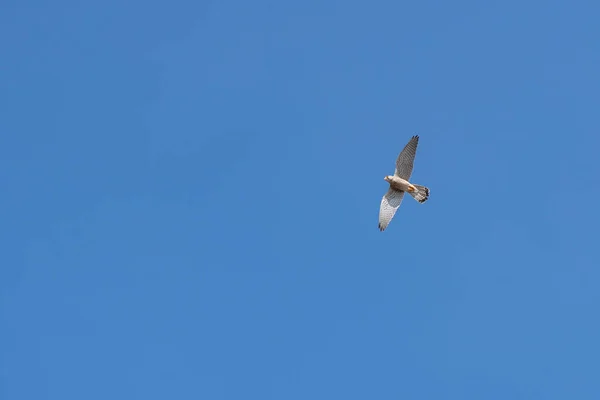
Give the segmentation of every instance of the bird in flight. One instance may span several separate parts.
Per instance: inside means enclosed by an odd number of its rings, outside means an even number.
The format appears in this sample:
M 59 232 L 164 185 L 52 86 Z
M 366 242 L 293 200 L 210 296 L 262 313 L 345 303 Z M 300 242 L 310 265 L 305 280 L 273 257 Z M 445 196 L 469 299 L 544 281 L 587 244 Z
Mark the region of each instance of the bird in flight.
M 400 153 L 396 161 L 396 166 L 394 175 L 385 176 L 384 180 L 389 183 L 389 189 L 382 199 L 380 207 L 379 218 L 379 227 L 380 231 L 384 231 L 387 227 L 394 216 L 402 201 L 406 191 L 419 203 L 423 203 L 428 200 L 430 192 L 429 188 L 409 182 L 412 171 L 418 143 L 419 135 L 413 136 Z

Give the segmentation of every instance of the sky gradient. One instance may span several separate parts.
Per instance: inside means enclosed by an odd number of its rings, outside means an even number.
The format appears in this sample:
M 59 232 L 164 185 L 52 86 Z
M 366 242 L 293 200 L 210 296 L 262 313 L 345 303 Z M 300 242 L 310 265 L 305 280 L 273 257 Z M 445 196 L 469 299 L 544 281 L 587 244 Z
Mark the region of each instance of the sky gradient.
M 600 3 L 591 1 L 318 1 L 107 1 L 99 2 L 4 0 L 0 5 L 0 343 L 0 398 L 8 400 L 204 399 L 208 400 L 285 399 L 591 399 L 600 399 L 600 291 L 599 203 Z M 407 197 L 385 233 L 377 229 L 379 205 L 399 152 L 413 134 L 421 135 L 412 180 L 432 189 L 425 205 Z

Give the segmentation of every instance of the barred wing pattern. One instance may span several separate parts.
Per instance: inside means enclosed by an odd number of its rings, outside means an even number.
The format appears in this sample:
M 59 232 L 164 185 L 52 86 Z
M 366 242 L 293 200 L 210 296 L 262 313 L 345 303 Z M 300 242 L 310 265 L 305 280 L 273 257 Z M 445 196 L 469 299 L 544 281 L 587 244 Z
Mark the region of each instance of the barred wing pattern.
M 402 201 L 405 191 L 398 191 L 390 188 L 387 193 L 383 196 L 380 207 L 379 220 L 379 227 L 380 231 L 384 231 L 387 227 L 394 216 Z
M 406 145 L 399 155 L 396 162 L 396 166 L 395 175 L 403 179 L 408 180 L 411 176 L 419 138 L 419 136 L 415 134 Z

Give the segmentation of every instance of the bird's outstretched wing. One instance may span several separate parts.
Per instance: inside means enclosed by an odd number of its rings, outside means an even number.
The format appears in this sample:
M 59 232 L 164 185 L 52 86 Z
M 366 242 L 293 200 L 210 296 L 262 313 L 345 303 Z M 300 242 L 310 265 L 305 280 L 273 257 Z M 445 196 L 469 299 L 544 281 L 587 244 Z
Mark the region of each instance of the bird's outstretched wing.
M 379 227 L 380 231 L 384 231 L 387 227 L 394 216 L 402 201 L 405 191 L 398 191 L 390 188 L 387 193 L 383 196 L 380 207 L 379 218 Z
M 413 136 L 400 153 L 396 161 L 395 175 L 399 177 L 408 181 L 412 173 L 414 161 L 416 154 L 418 143 L 419 135 Z

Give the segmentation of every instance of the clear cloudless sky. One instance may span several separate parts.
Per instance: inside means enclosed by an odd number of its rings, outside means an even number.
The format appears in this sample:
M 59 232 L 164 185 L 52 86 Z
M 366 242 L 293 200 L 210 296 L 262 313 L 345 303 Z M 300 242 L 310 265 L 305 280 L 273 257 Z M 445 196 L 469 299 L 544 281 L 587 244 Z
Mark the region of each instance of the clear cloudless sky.
M 208 400 L 283 399 L 600 399 L 600 166 L 600 4 L 596 1 L 353 1 L 310 0 L 298 1 L 77 1 L 3 0 L 0 4 L 0 394 L 2 400 L 204 399 Z M 407 197 L 386 232 L 377 230 L 379 206 L 398 153 L 413 134 L 421 135 L 412 181 L 431 187 L 431 198 L 423 205 Z

